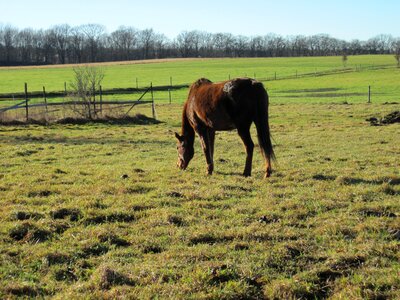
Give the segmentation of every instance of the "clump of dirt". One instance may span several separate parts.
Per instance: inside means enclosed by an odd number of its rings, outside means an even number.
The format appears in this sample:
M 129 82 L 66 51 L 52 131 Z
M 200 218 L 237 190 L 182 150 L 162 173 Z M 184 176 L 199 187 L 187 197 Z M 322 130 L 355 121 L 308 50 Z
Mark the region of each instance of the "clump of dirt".
M 15 220 L 20 220 L 20 221 L 32 219 L 37 220 L 37 219 L 41 219 L 43 216 L 44 215 L 35 212 L 21 211 L 17 211 L 12 214 L 12 219 Z
M 71 258 L 68 255 L 60 253 L 49 253 L 45 255 L 42 261 L 47 265 L 49 266 L 67 263 L 70 262 Z
M 56 281 L 69 281 L 67 282 L 77 281 L 78 279 L 78 278 L 74 271 L 71 267 L 65 267 L 67 268 L 62 268 L 55 271 L 54 273 L 54 277 Z
M 6 287 L 5 291 L 6 293 L 17 297 L 30 298 L 36 297 L 40 295 L 44 295 L 45 291 L 41 288 L 36 286 L 24 285 L 13 284 L 13 285 Z
M 101 271 L 100 278 L 99 286 L 103 289 L 109 289 L 114 286 L 119 286 L 123 285 L 134 286 L 135 284 L 134 280 L 128 276 L 112 269 L 111 269 L 107 267 Z
M 168 223 L 179 227 L 184 225 L 185 223 L 183 219 L 179 216 L 175 215 L 169 215 L 167 219 Z
M 372 117 L 371 117 L 365 120 L 369 122 L 370 122 L 371 126 L 376 126 L 387 125 L 396 123 L 400 123 L 400 111 L 395 111 L 388 114 L 382 118 Z
M 54 211 L 50 212 L 51 217 L 54 219 L 64 219 L 67 217 L 69 217 L 70 221 L 78 221 L 82 216 L 82 215 L 79 209 L 73 208 L 61 208 Z
M 113 245 L 121 247 L 129 246 L 130 244 L 128 241 L 114 234 L 110 233 L 105 233 L 107 234 L 103 234 L 99 235 L 99 238 L 100 242 L 106 243 L 107 242 Z
M 100 243 L 96 243 L 94 244 L 90 244 L 83 246 L 80 253 L 79 252 L 79 256 L 83 258 L 87 258 L 91 256 L 100 256 L 105 254 L 109 251 L 109 247 L 107 245 Z
M 43 242 L 51 238 L 51 233 L 50 231 L 39 228 L 32 224 L 28 223 L 24 223 L 16 226 L 9 231 L 9 237 L 17 241 L 19 241 L 24 240 L 33 243 Z
M 95 224 L 111 223 L 124 222 L 131 222 L 135 221 L 135 217 L 134 215 L 130 213 L 129 213 L 118 212 L 105 215 L 107 214 L 96 215 L 98 216 L 89 217 L 84 220 L 84 224 L 87 226 Z

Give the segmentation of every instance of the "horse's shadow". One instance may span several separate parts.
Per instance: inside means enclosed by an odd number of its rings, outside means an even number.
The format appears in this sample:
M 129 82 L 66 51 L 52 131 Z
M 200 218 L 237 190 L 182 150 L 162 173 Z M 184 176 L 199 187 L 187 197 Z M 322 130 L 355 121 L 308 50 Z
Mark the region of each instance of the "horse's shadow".
M 244 177 L 242 172 L 230 172 L 218 171 L 214 171 L 214 173 L 218 175 L 222 175 L 227 176 L 227 175 L 232 176 L 237 176 Z

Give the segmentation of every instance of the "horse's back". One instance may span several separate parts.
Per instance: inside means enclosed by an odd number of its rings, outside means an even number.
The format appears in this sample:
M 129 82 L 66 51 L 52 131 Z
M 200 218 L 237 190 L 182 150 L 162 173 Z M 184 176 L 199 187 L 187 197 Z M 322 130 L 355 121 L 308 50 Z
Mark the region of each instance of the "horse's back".
M 232 108 L 230 110 L 233 117 L 238 119 L 242 119 L 253 120 L 258 109 L 268 105 L 268 96 L 266 91 L 262 83 L 256 80 L 248 78 L 238 78 L 225 82 L 223 88 L 224 92 L 229 100 L 227 103 L 227 105 Z
M 239 78 L 227 81 L 216 83 L 212 83 L 209 79 L 201 78 L 192 84 L 189 94 L 188 101 L 191 105 L 186 106 L 194 111 L 188 113 L 197 117 L 202 122 L 209 127 L 213 127 L 217 130 L 229 130 L 237 127 L 237 123 L 253 121 L 256 113 L 257 107 L 260 107 L 258 101 L 264 102 L 269 100 L 262 83 L 250 78 Z

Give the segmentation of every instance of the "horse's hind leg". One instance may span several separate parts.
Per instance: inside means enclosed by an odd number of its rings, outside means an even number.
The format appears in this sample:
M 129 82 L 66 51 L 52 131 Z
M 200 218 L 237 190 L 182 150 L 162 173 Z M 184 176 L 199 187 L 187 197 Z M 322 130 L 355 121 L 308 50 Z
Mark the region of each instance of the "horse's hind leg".
M 250 125 L 243 128 L 238 128 L 238 133 L 242 140 L 244 144 L 246 151 L 247 156 L 246 157 L 246 161 L 245 168 L 243 174 L 245 176 L 251 176 L 252 167 L 252 163 L 254 146 L 250 133 Z
M 209 129 L 208 131 L 208 135 L 210 147 L 210 152 L 211 158 L 213 161 L 214 154 L 214 150 L 215 134 L 215 130 Z

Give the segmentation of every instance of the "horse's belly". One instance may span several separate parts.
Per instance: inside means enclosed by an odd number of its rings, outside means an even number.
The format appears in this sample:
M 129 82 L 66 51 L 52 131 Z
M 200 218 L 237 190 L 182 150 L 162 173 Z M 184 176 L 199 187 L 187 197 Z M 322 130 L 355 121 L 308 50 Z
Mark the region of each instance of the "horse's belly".
M 232 130 L 236 128 L 236 127 L 233 121 L 230 116 L 225 109 L 217 109 L 219 110 L 213 109 L 211 111 L 211 109 L 202 114 L 196 112 L 196 115 L 200 122 L 204 124 L 208 127 L 218 131 Z
M 236 127 L 233 122 L 232 122 L 225 120 L 214 120 L 209 128 L 210 127 L 217 131 L 223 131 L 232 130 L 236 128 Z

